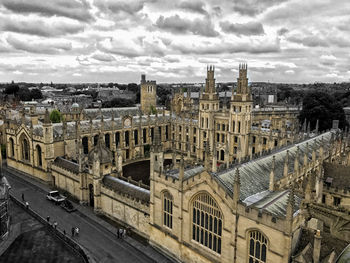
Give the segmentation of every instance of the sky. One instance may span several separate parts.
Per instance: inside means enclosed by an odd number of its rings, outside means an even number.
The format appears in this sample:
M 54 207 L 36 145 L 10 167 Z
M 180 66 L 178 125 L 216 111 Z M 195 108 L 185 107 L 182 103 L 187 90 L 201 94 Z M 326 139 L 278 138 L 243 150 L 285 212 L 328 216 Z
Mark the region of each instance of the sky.
M 205 82 L 207 65 L 214 65 L 216 82 L 236 81 L 239 63 L 247 63 L 249 80 L 254 81 L 294 83 L 337 82 L 350 81 L 350 0 L 344 0 L 137 0 L 0 0 L 0 82 L 14 81 L 67 83 L 88 82 L 98 82 L 139 83 L 141 74 L 146 74 L 147 78 L 161 83 Z

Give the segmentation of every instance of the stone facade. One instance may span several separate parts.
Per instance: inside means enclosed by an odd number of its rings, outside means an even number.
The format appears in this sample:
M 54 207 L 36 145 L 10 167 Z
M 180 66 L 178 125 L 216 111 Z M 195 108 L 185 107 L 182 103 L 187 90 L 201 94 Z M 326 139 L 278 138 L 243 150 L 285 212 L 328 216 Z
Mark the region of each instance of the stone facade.
M 7 142 L 7 165 L 68 192 L 82 203 L 93 206 L 96 213 L 101 213 L 123 224 L 149 240 L 150 244 L 156 247 L 179 262 L 249 262 L 257 260 L 261 262 L 289 262 L 297 245 L 301 227 L 314 209 L 309 211 L 302 204 L 310 204 L 322 200 L 324 163 L 343 160 L 342 165 L 349 165 L 349 134 L 335 128 L 324 133 L 299 131 L 297 119 L 298 109 L 285 107 L 253 109 L 253 102 L 247 76 L 247 65 L 240 65 L 237 91 L 232 93 L 229 110 L 225 105 L 221 108 L 215 86 L 214 67 L 208 67 L 205 89 L 200 96 L 199 104 L 195 112 L 188 102 L 184 113 L 160 111 L 150 115 L 150 107 L 156 105 L 156 83 L 147 81 L 142 76 L 141 85 L 141 108 L 85 110 L 81 112 L 76 109 L 72 110 L 73 117 L 63 123 L 51 124 L 47 110 L 42 121 L 38 120 L 33 108 L 32 113 L 20 112 L 16 117 L 4 119 L 4 128 Z M 150 185 L 123 176 L 122 166 L 150 159 Z M 171 165 L 164 164 L 171 159 Z

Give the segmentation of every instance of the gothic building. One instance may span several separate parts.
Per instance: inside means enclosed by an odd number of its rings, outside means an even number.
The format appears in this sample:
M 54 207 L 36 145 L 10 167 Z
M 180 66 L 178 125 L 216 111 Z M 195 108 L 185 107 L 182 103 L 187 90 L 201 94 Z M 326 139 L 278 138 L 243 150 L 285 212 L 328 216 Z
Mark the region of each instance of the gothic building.
M 33 108 L 30 112 L 21 111 L 18 117 L 6 118 L 4 124 L 7 142 L 7 164 L 9 169 L 14 169 L 68 192 L 82 203 L 94 207 L 95 212 L 103 214 L 127 226 L 149 240 L 150 244 L 180 262 L 289 262 L 295 253 L 302 228 L 308 219 L 315 216 L 310 208 L 312 203 L 322 206 L 323 194 L 324 164 L 339 161 L 345 166 L 350 166 L 349 135 L 336 128 L 321 134 L 316 131 L 300 131 L 297 119 L 298 109 L 289 107 L 254 108 L 247 76 L 247 65 L 240 65 L 237 90 L 232 92 L 229 110 L 225 105 L 221 107 L 216 89 L 213 66 L 208 67 L 205 88 L 201 93 L 197 112 L 187 103 L 188 110 L 182 112 L 159 110 L 154 113 L 156 102 L 156 83 L 145 81 L 145 75 L 141 81 L 141 108 L 99 109 L 73 109 L 71 121 L 52 124 L 47 110 L 41 119 Z M 124 177 L 122 167 L 145 160 L 151 161 L 148 178 Z M 348 194 L 340 196 L 330 190 L 325 197 L 327 203 L 338 196 L 337 205 L 342 207 L 350 201 Z

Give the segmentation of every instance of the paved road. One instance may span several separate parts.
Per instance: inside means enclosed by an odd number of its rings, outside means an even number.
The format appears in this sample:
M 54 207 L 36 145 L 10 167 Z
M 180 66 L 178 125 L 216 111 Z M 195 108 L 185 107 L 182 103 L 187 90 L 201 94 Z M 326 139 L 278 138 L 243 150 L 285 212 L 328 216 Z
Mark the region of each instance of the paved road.
M 80 232 L 79 236 L 74 238 L 77 242 L 89 252 L 90 256 L 97 262 L 134 262 L 156 262 L 123 240 L 118 239 L 109 231 L 100 225 L 95 223 L 92 219 L 79 212 L 68 213 L 60 207 L 47 200 L 46 199 L 46 191 L 31 184 L 21 178 L 8 173 L 4 171 L 5 175 L 12 186 L 11 193 L 20 200 L 21 198 L 21 194 L 24 193 L 26 201 L 28 201 L 31 208 L 45 218 L 50 215 L 50 222 L 57 221 L 59 229 L 65 229 L 67 234 L 71 236 L 71 227 L 76 226 L 80 227 Z

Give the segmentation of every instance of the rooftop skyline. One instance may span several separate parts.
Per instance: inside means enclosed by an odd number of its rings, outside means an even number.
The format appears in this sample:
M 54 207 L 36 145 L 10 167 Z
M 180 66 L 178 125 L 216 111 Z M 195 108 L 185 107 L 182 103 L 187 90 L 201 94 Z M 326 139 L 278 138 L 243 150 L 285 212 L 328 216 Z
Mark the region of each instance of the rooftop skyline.
M 10 81 L 47 82 L 117 82 L 121 83 L 138 82 L 142 73 L 147 74 L 147 79 L 154 79 L 158 82 L 204 82 L 207 64 L 215 65 L 215 76 L 218 82 L 235 81 L 238 76 L 238 64 L 242 62 L 248 63 L 248 77 L 253 81 L 302 83 L 319 82 L 337 82 L 350 81 L 350 27 L 350 2 L 342 0 L 336 2 L 328 0 L 309 1 L 293 0 L 269 1 L 247 0 L 224 1 L 214 0 L 173 1 L 167 0 L 116 1 L 110 0 L 59 0 L 43 2 L 42 0 L 0 0 L 0 82 Z

